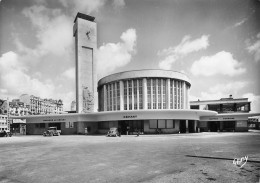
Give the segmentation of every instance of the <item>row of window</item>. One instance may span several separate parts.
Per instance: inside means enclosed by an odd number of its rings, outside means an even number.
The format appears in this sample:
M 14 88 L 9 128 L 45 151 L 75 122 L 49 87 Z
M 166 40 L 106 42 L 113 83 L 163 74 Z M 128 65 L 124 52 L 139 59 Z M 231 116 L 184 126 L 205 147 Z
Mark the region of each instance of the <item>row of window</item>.
M 147 82 L 147 105 L 148 109 L 166 109 L 166 80 L 164 79 L 148 79 Z M 157 105 L 158 102 L 158 107 Z
M 201 105 L 203 107 L 200 107 L 200 105 L 192 105 L 189 107 L 192 109 L 198 109 L 202 108 L 204 110 L 210 110 L 222 113 L 229 112 L 234 112 L 241 111 L 246 112 L 250 111 L 250 104 L 245 104 L 241 105 L 241 104 L 239 105 L 235 103 L 229 103 L 225 104 L 215 104 Z
M 143 89 L 143 84 L 142 79 L 138 79 L 134 80 L 126 80 L 123 82 L 124 90 L 124 110 L 132 110 L 143 109 L 143 99 L 142 101 L 143 94 L 142 87 Z
M 165 120 L 162 119 L 158 120 L 150 120 L 149 126 L 150 124 L 150 129 L 168 129 L 175 128 L 175 120 Z
M 122 122 L 124 123 L 120 124 L 120 122 L 114 121 L 109 121 L 99 122 L 98 124 L 98 128 L 101 129 L 106 130 L 111 128 L 114 127 L 120 126 L 122 131 L 127 131 L 127 130 L 131 132 L 138 130 L 136 129 L 142 130 L 144 126 L 144 121 L 142 120 L 133 120 L 131 121 Z
M 178 120 L 164 119 L 161 119 L 157 120 L 150 120 L 149 123 L 149 128 L 152 129 L 171 129 L 175 128 L 175 122 Z M 144 127 L 144 121 L 142 120 L 131 120 L 133 121 L 129 121 L 123 122 L 127 130 L 127 126 L 129 130 L 129 131 L 133 131 L 136 129 L 143 129 Z M 106 129 L 106 130 L 110 128 L 120 126 L 117 121 L 105 121 L 103 122 L 99 122 L 98 125 L 98 129 Z M 124 130 L 123 128 L 122 130 Z M 122 129 L 122 126 L 121 127 Z
M 107 106 L 107 111 L 120 110 L 120 87 L 119 82 L 114 82 L 116 83 L 109 84 L 107 85 L 106 96 L 107 104 L 106 108 Z
M 184 99 L 188 95 L 184 96 L 185 92 L 184 91 L 184 87 L 185 82 L 172 79 L 170 79 L 169 86 L 169 98 L 168 100 L 166 94 L 167 87 L 166 89 L 166 83 L 167 79 L 155 78 L 148 78 L 147 81 L 147 109 L 167 109 L 166 101 L 169 100 L 169 109 L 184 109 Z M 123 106 L 124 110 L 134 110 L 143 109 L 143 79 L 134 79 L 132 80 L 123 80 Z M 106 96 L 105 98 L 106 102 L 105 106 L 107 111 L 111 111 L 120 110 L 120 82 L 115 82 L 106 85 L 106 90 L 104 90 Z

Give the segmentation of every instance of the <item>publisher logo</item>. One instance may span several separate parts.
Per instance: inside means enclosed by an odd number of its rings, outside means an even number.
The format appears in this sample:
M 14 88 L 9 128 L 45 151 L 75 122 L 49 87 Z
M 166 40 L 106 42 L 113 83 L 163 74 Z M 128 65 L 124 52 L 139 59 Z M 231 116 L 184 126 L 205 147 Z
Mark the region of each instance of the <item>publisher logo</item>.
M 241 168 L 247 163 L 248 157 L 249 156 L 247 156 L 240 158 L 236 158 L 233 160 L 233 164 L 239 167 L 240 168 Z

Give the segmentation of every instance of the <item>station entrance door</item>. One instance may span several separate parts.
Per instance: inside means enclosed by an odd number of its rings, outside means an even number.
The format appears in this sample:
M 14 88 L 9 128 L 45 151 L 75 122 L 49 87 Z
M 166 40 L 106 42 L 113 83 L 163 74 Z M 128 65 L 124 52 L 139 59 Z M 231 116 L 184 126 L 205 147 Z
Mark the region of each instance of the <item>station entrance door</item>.
M 211 121 L 213 122 L 208 122 L 208 128 L 210 131 L 211 132 L 218 132 L 216 131 L 220 130 L 220 123 L 217 121 Z
M 122 129 L 121 130 L 121 134 L 124 135 L 126 135 L 128 131 L 128 134 L 133 134 L 133 132 L 137 132 L 138 129 L 140 133 L 141 132 L 145 131 L 144 130 L 144 121 L 142 120 L 121 120 L 123 121 L 118 121 L 118 128 Z

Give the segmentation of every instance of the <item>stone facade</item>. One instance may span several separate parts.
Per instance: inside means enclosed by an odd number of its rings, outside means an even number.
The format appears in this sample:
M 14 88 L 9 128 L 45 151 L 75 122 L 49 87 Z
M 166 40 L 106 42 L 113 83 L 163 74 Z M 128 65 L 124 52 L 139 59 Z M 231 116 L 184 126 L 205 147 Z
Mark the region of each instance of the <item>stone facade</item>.
M 79 13 L 78 13 L 75 19 L 74 24 L 73 31 L 73 35 L 75 38 L 75 42 L 76 76 L 76 109 L 77 113 L 86 113 L 96 111 L 98 107 L 95 107 L 94 99 L 97 95 L 96 90 L 96 71 L 95 54 L 97 46 L 97 27 L 93 17 Z

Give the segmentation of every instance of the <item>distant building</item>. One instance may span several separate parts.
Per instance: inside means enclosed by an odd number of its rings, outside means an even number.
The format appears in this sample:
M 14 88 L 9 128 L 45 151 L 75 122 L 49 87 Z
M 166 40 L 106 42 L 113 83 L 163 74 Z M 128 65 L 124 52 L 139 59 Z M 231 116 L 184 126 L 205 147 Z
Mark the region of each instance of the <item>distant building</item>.
M 62 100 L 44 99 L 39 98 L 41 97 L 36 97 L 32 95 L 23 94 L 20 99 L 15 99 L 11 101 L 9 101 L 9 107 L 7 105 L 7 100 L 1 100 L 0 103 L 0 114 L 5 114 L 6 116 L 9 108 L 9 113 L 12 116 L 19 116 L 34 115 L 55 114 L 59 114 L 64 113 L 63 110 L 63 104 Z
M 14 99 L 14 100 L 10 102 L 6 100 L 0 100 L 0 131 L 4 131 L 16 133 L 21 133 L 25 134 L 26 128 L 25 129 L 25 124 L 26 120 L 24 118 L 23 120 L 19 119 L 13 119 L 10 117 L 19 116 L 24 116 L 28 114 L 28 107 L 27 109 L 25 105 L 24 107 L 24 103 L 20 102 L 19 101 L 18 99 Z
M 15 134 L 25 134 L 26 132 L 26 120 L 17 119 L 13 119 L 13 117 L 17 117 L 33 115 L 59 114 L 65 113 L 63 111 L 63 104 L 62 100 L 44 99 L 40 99 L 42 98 L 34 96 L 32 95 L 24 94 L 20 96 L 20 99 L 14 99 L 11 101 L 4 100 L 0 99 L 0 131 L 3 130 L 10 131 Z
M 10 127 L 8 126 L 7 115 L 0 115 L 0 131 L 10 131 Z
M 20 96 L 20 102 L 22 102 L 27 106 L 29 106 L 29 115 L 36 115 L 53 114 L 59 114 L 63 113 L 63 104 L 62 100 L 44 99 L 41 98 L 33 95 L 24 94 Z
M 7 110 L 5 106 L 8 105 L 4 102 L 7 100 L 0 99 L 0 115 L 6 113 L 7 115 Z
M 220 131 L 246 131 L 248 130 L 248 126 L 247 119 L 243 119 L 241 118 L 241 113 L 249 113 L 251 109 L 250 108 L 250 103 L 247 98 L 240 98 L 234 99 L 231 94 L 228 98 L 222 98 L 219 100 L 208 100 L 200 101 L 202 100 L 194 101 L 190 101 L 190 109 L 217 111 L 219 115 L 215 117 L 205 117 L 204 120 L 200 120 L 200 122 L 199 126 L 201 131 L 209 131 L 213 132 Z M 236 114 L 240 114 L 240 115 L 236 115 Z
M 28 115 L 29 113 L 29 105 L 27 105 L 23 102 L 20 102 L 19 99 L 14 99 L 16 100 L 11 100 L 13 101 L 9 102 L 9 112 L 11 116 L 21 116 Z
M 6 115 L 8 114 L 8 110 L 9 110 L 9 114 L 12 116 L 22 116 L 29 115 L 29 105 L 27 105 L 23 102 L 20 102 L 19 99 L 15 99 L 13 100 L 8 102 L 7 100 L 0 100 L 3 102 L 0 102 L 0 114 Z M 9 106 L 8 108 L 8 104 L 9 102 Z

